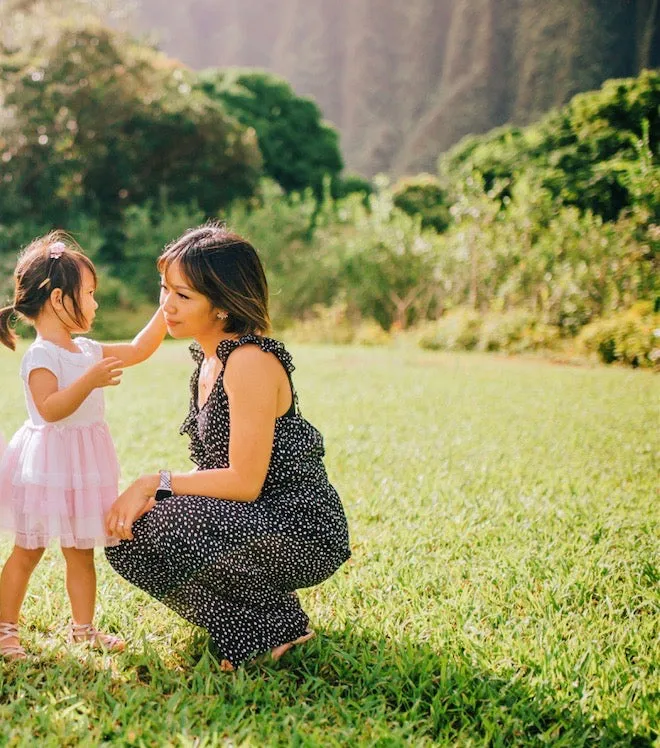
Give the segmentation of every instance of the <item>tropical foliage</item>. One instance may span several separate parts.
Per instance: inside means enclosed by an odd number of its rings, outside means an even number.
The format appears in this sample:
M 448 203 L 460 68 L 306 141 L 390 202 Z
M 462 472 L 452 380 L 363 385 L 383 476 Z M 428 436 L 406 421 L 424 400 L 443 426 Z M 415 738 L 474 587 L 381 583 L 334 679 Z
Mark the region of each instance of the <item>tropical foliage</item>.
M 65 27 L 55 39 L 0 59 L 2 100 L 0 142 L 3 165 L 3 189 L 0 195 L 0 213 L 7 224 L 29 216 L 37 223 L 67 225 L 73 216 L 83 214 L 98 219 L 106 233 L 106 259 L 119 263 L 123 256 L 117 231 L 123 207 L 143 204 L 162 193 L 172 205 L 195 201 L 209 214 L 238 197 L 252 195 L 260 173 L 261 159 L 254 132 L 243 129 L 216 104 L 192 89 L 191 76 L 172 61 L 144 46 L 136 45 L 105 27 Z
M 288 193 L 311 187 L 318 196 L 322 193 L 324 180 L 328 177 L 335 181 L 343 167 L 336 130 L 322 121 L 318 105 L 311 99 L 297 96 L 286 81 L 264 71 L 227 69 L 210 69 L 201 74 L 197 87 L 211 99 L 222 103 L 224 109 L 243 125 L 255 130 L 263 158 L 263 169 L 265 174 L 277 182 Z

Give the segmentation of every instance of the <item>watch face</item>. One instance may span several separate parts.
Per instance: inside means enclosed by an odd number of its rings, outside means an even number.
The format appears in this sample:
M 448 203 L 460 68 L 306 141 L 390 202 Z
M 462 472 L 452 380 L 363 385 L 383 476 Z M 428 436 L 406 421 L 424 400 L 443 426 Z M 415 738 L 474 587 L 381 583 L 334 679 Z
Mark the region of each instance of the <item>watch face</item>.
M 165 489 L 158 489 L 155 494 L 155 501 L 158 502 L 171 497 L 173 491 Z

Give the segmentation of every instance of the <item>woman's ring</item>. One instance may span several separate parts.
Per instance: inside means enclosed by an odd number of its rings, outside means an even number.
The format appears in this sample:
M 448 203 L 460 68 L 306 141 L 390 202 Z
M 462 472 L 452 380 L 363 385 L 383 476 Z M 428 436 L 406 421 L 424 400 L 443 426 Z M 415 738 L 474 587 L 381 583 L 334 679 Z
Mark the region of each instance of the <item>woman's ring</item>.
M 123 527 L 125 525 L 124 521 L 120 521 L 117 523 L 119 527 Z

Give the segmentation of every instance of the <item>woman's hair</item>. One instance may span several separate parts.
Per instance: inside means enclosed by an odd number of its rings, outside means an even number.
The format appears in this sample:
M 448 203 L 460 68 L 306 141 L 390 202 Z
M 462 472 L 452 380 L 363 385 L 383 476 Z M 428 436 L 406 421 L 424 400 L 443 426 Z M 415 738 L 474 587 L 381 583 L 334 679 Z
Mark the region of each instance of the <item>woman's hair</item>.
M 83 326 L 85 321 L 80 304 L 80 297 L 82 281 L 82 269 L 86 268 L 92 273 L 95 285 L 97 281 L 96 271 L 91 261 L 84 255 L 74 240 L 62 231 L 53 231 L 45 236 L 35 239 L 21 252 L 14 273 L 14 298 L 12 304 L 0 309 L 0 342 L 14 351 L 17 337 L 10 325 L 11 319 L 15 315 L 32 324 L 51 297 L 52 290 L 60 288 L 63 298 L 68 297 L 71 301 L 73 309 L 72 317 L 78 325 Z
M 193 289 L 207 297 L 214 307 L 224 310 L 228 315 L 224 327 L 226 332 L 238 334 L 264 334 L 270 330 L 270 321 L 268 307 L 268 287 L 262 264 L 254 248 L 248 241 L 226 229 L 223 225 L 212 222 L 186 232 L 178 239 L 166 247 L 157 262 L 158 271 L 164 274 L 172 263 L 179 263 L 180 270 L 190 283 Z

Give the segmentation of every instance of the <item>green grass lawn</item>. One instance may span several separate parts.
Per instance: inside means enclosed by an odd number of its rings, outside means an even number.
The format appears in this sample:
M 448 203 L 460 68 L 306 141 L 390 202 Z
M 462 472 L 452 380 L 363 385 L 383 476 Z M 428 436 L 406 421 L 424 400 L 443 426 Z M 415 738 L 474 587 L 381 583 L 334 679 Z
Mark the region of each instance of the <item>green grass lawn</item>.
M 300 594 L 320 636 L 273 666 L 261 661 L 227 676 L 208 655 L 205 636 L 115 575 L 99 552 L 99 623 L 129 638 L 128 652 L 112 658 L 67 649 L 63 642 L 68 613 L 60 553 L 50 550 L 35 573 L 23 614 L 32 661 L 0 666 L 0 745 L 193 745 L 593 745 L 660 745 L 660 573 L 658 489 L 660 378 L 648 372 L 600 368 L 575 368 L 477 355 L 443 355 L 404 349 L 293 347 L 302 412 L 325 433 L 329 474 L 344 500 L 352 533 L 353 558 L 329 582 Z M 126 372 L 121 387 L 107 390 L 108 417 L 122 464 L 124 481 L 162 467 L 189 469 L 186 440 L 177 431 L 187 407 L 191 361 L 184 346 L 170 341 L 146 364 Z M 20 354 L 0 350 L 0 428 L 8 437 L 25 418 L 18 372 Z M 0 558 L 5 559 L 11 541 L 3 540 Z

